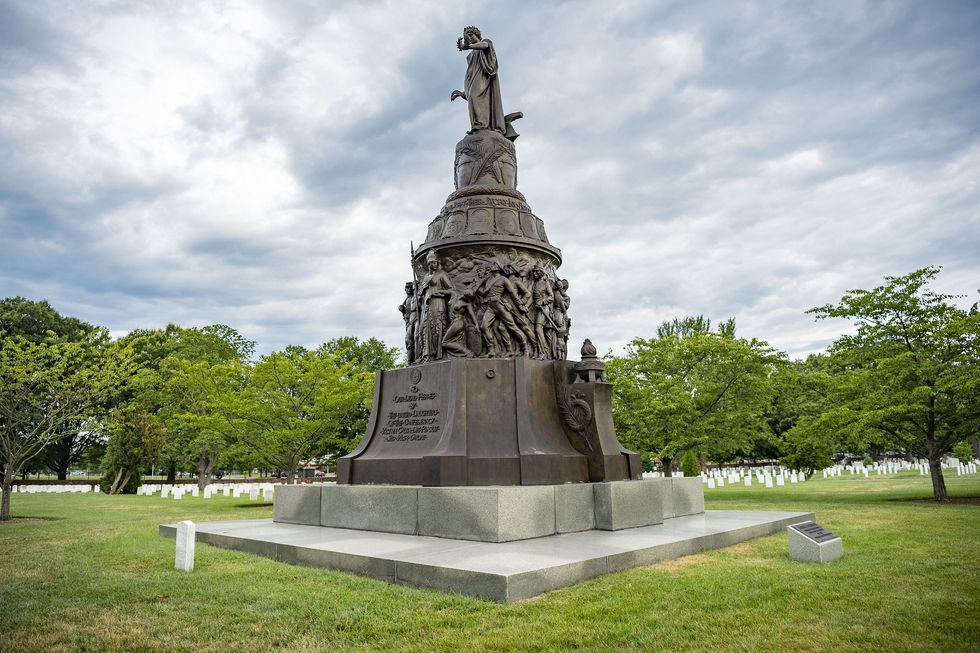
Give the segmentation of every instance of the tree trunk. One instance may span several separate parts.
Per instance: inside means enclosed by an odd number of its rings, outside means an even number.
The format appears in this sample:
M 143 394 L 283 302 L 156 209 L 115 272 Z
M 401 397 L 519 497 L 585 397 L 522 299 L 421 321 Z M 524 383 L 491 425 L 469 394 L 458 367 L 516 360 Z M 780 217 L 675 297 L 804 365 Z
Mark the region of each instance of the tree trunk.
M 670 478 L 672 475 L 672 464 L 673 460 L 672 458 L 662 457 L 661 459 L 663 468 L 663 472 L 666 478 Z
M 56 470 L 57 479 L 62 481 L 67 480 L 70 465 L 68 460 L 58 461 L 55 472 Z
M 112 483 L 109 489 L 109 495 L 116 495 L 119 486 L 120 480 L 124 470 L 121 467 L 117 472 L 115 478 Z
M 116 493 L 120 493 L 127 487 L 128 483 L 132 476 L 132 471 L 127 471 L 120 485 L 117 489 Z
M 200 491 L 203 492 L 207 485 L 211 482 L 214 463 L 211 457 L 205 454 L 199 458 L 197 469 L 198 477 L 198 486 Z
M 947 492 L 943 476 L 941 463 L 942 459 L 942 455 L 935 456 L 931 451 L 928 459 L 934 494 L 934 500 L 938 502 L 944 502 L 948 500 Z
M 10 497 L 13 478 L 11 474 L 8 474 L 4 476 L 2 484 L 2 499 L 0 499 L 0 521 L 7 521 L 11 519 L 10 512 Z
M 176 463 L 170 463 L 167 472 L 166 483 L 171 485 L 175 484 L 176 480 Z

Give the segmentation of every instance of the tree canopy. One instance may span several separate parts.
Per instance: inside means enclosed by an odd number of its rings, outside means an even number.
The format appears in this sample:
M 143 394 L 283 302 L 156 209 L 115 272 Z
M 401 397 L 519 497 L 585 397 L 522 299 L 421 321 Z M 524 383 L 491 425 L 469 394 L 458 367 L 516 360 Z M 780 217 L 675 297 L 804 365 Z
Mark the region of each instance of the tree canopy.
M 783 357 L 764 342 L 736 337 L 734 323 L 730 319 L 713 332 L 709 320 L 700 315 L 661 324 L 656 338 L 632 340 L 624 356 L 610 358 L 607 364 L 607 376 L 614 384 L 614 418 L 620 438 L 625 444 L 660 457 L 666 473 L 672 469 L 672 461 L 681 452 L 692 449 L 716 461 L 729 459 L 752 448 L 750 443 L 768 431 L 763 412 L 772 399 L 771 375 L 783 362 Z
M 959 442 L 975 437 L 980 430 L 980 315 L 976 301 L 966 309 L 955 305 L 956 296 L 933 292 L 928 286 L 940 272 L 940 267 L 926 267 L 903 276 L 885 278 L 885 283 L 871 290 L 849 290 L 837 304 L 829 304 L 810 310 L 818 319 L 839 318 L 854 320 L 856 332 L 839 337 L 830 347 L 830 357 L 841 368 L 830 387 L 830 401 L 820 415 L 800 426 L 811 436 L 829 432 L 846 433 L 854 443 L 874 437 L 887 445 L 926 458 L 931 466 L 934 496 L 939 502 L 948 498 L 940 461 Z

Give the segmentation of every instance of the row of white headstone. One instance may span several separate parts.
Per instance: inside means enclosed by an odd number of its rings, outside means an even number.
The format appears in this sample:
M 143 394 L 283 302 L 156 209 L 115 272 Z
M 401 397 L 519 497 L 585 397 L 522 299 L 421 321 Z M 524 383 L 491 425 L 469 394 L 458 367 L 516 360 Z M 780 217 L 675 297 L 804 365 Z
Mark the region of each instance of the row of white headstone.
M 703 483 L 710 489 L 724 487 L 726 483 L 733 485 L 742 484 L 746 487 L 752 487 L 755 482 L 767 488 L 780 487 L 786 486 L 787 480 L 791 485 L 806 481 L 805 475 L 794 470 L 786 469 L 780 466 L 766 466 L 754 468 L 731 468 L 720 470 L 711 470 L 701 475 Z
M 872 472 L 879 476 L 898 473 L 904 471 L 918 471 L 920 475 L 930 475 L 930 469 L 927 461 L 919 459 L 913 462 L 906 461 L 873 463 L 870 467 L 859 462 L 854 464 L 844 465 L 837 465 L 821 470 L 823 478 L 841 476 L 846 472 L 853 476 L 862 475 L 866 478 L 870 477 Z M 972 462 L 964 464 L 957 461 L 955 465 L 945 461 L 943 466 L 949 468 L 955 468 L 958 475 L 977 473 L 977 464 L 980 460 L 976 460 Z
M 137 495 L 144 496 L 155 496 L 158 492 L 161 499 L 171 497 L 175 500 L 180 500 L 186 495 L 193 497 L 199 497 L 203 495 L 203 499 L 210 499 L 214 496 L 220 494 L 226 497 L 240 498 L 247 493 L 249 500 L 256 501 L 260 499 L 267 502 L 273 500 L 276 485 L 271 483 L 216 483 L 206 485 L 202 493 L 197 484 L 183 484 L 179 485 L 159 484 L 150 484 L 142 485 L 137 488 Z
M 86 493 L 99 491 L 99 486 L 86 484 L 56 485 L 32 485 L 13 485 L 11 488 L 11 493 L 29 493 L 33 494 L 44 493 Z
M 957 465 L 956 470 L 957 476 L 968 474 L 977 474 L 977 466 L 978 460 L 973 460 L 975 461 L 965 464 L 961 463 Z

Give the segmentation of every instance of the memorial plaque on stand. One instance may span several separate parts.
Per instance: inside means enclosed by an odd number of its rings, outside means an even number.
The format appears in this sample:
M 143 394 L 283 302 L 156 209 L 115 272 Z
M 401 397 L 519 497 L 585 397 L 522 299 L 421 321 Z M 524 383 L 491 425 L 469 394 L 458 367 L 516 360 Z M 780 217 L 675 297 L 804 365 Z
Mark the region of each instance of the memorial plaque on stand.
M 837 535 L 827 530 L 815 522 L 810 521 L 788 526 L 787 530 L 789 539 L 789 552 L 791 559 L 800 561 L 824 563 L 839 559 L 843 554 L 843 548 L 842 539 Z

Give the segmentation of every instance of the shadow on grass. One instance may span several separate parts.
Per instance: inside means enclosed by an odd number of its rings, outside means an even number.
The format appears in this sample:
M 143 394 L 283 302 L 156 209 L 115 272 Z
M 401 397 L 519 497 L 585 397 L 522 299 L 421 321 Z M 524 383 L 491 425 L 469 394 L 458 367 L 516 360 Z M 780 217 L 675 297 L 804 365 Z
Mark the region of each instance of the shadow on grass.
M 64 517 L 40 516 L 16 516 L 7 521 L 0 521 L 0 527 L 7 524 L 20 524 L 54 521 L 61 521 L 65 519 Z
M 931 498 L 894 498 L 888 499 L 889 501 L 938 505 L 980 505 L 980 496 L 969 496 L 967 497 L 951 497 L 943 502 L 938 502 Z
M 235 504 L 235 508 L 255 508 L 272 507 L 274 504 L 270 502 L 266 503 L 257 503 L 251 502 L 249 503 Z

